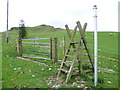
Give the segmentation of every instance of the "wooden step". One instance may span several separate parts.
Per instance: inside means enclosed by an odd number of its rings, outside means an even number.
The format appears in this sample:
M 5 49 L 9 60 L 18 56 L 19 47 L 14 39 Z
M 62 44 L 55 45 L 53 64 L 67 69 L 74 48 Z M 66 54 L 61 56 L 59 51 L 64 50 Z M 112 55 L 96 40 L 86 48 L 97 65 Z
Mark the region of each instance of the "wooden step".
M 74 58 L 74 56 L 72 55 L 64 55 L 67 57 Z
M 79 73 L 77 72 L 72 72 L 72 75 L 77 75 Z
M 65 66 L 70 67 L 72 65 L 70 63 L 66 62 L 64 62 Z
M 82 56 L 88 56 L 88 54 L 82 54 Z M 79 53 L 78 55 L 80 55 Z
M 78 42 L 70 42 L 70 44 L 78 44 Z
M 79 69 L 77 68 L 73 68 L 72 76 L 73 75 L 75 75 L 79 73 Z
M 83 50 L 86 50 L 86 48 L 83 48 Z
M 70 71 L 63 69 L 60 70 L 63 72 L 68 73 Z
M 68 50 L 74 51 L 78 49 L 75 48 L 69 48 Z
M 83 60 L 81 61 L 83 62 L 90 62 L 90 60 Z M 76 61 L 80 61 L 82 60 L 79 60 Z
M 84 72 L 89 73 L 87 72 L 92 72 L 94 70 L 91 69 L 87 69 L 89 70 L 84 70 Z

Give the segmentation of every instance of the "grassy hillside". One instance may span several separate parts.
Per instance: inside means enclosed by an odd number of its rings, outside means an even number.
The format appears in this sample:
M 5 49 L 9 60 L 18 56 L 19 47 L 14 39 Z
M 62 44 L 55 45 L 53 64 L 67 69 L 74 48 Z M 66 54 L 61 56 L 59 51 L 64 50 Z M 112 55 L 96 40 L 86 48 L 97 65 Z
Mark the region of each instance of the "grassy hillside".
M 9 44 L 6 44 L 5 39 L 5 32 L 2 33 L 2 87 L 5 88 L 37 88 L 35 87 L 42 88 L 49 88 L 53 86 L 54 82 L 54 79 L 50 84 L 49 79 L 50 78 L 54 78 L 56 77 L 58 72 L 58 67 L 59 69 L 60 65 L 54 65 L 53 66 L 52 61 L 41 60 L 37 59 L 32 59 L 39 62 L 43 62 L 47 64 L 48 66 L 43 65 L 35 63 L 28 61 L 23 60 L 16 58 L 17 56 L 16 46 L 18 37 L 18 30 L 17 28 L 13 28 L 9 33 L 9 40 L 10 40 Z M 98 60 L 99 72 L 99 82 L 97 87 L 100 88 L 100 87 L 105 88 L 117 88 L 118 86 L 118 41 L 118 33 L 116 32 L 99 32 L 98 35 L 98 48 L 99 56 Z M 28 27 L 26 28 L 28 33 L 27 34 L 27 38 L 31 38 L 31 39 L 35 37 L 44 38 L 52 38 L 57 37 L 58 39 L 58 56 L 61 61 L 63 58 L 63 46 L 61 45 L 61 41 L 62 41 L 64 36 L 66 36 L 66 48 L 68 45 L 69 39 L 67 34 L 66 31 L 66 30 L 58 28 L 54 28 L 50 26 L 46 26 L 42 25 L 44 26 Z M 86 82 L 84 87 L 94 87 L 93 80 L 93 73 L 90 73 L 89 78 L 85 73 L 82 75 L 82 79 Z M 93 36 L 93 32 L 86 32 L 86 38 L 92 54 L 93 54 L 93 49 L 94 45 L 93 42 L 94 41 Z M 65 85 L 59 87 L 68 87 L 74 88 L 80 86 L 80 83 L 76 82 L 75 78 L 73 77 L 72 76 L 72 81 L 69 82 L 69 84 L 73 84 L 71 86 L 69 85 Z M 78 41 L 79 36 L 79 32 L 78 31 L 75 37 L 75 41 Z M 74 84 L 72 83 L 77 83 L 77 85 L 73 85 Z

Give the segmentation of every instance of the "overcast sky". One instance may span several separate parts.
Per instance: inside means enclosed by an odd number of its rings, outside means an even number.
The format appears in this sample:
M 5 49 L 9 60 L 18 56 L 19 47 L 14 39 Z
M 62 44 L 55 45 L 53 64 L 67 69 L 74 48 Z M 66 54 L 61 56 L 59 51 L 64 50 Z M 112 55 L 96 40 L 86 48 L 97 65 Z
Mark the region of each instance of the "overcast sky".
M 19 22 L 22 18 L 25 22 L 25 25 L 31 27 L 43 24 L 51 25 L 55 27 L 65 28 L 65 24 L 68 24 L 69 28 L 74 29 L 75 26 L 77 21 L 80 21 L 82 25 L 87 22 L 88 23 L 87 30 L 88 31 L 93 31 L 94 29 L 93 9 L 93 5 L 97 5 L 98 9 L 98 30 L 101 31 L 118 31 L 118 1 L 120 0 L 9 0 L 9 29 L 12 27 L 17 27 L 19 26 Z M 0 0 L 0 32 L 5 31 L 6 29 L 6 18 L 7 0 Z

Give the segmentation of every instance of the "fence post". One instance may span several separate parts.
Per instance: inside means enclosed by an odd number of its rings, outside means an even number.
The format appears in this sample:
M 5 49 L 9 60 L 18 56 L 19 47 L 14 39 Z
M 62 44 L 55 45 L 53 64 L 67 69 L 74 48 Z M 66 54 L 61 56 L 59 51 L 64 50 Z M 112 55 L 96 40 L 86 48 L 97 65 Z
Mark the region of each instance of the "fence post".
M 50 60 L 52 60 L 52 38 L 50 38 Z
M 17 52 L 18 50 L 18 56 L 22 56 L 22 38 L 19 38 L 18 41 Z
M 65 56 L 66 48 L 66 37 L 64 35 L 63 42 L 64 54 Z
M 57 64 L 58 60 L 58 51 L 57 48 L 58 50 L 57 46 L 58 48 L 57 43 L 57 38 L 54 38 L 54 64 Z

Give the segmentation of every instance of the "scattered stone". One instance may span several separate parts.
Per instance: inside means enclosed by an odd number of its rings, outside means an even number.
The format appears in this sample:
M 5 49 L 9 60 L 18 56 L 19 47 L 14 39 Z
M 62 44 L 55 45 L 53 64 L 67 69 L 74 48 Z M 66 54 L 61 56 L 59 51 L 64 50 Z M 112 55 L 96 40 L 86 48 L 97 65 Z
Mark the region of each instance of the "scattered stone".
M 35 77 L 35 75 L 32 75 L 32 77 Z
M 28 71 L 31 72 L 31 70 Z
M 22 67 L 17 68 L 20 70 L 21 68 Z
M 53 82 L 50 82 L 46 85 L 49 85 Z
M 84 84 L 81 84 L 81 87 L 84 87 Z
M 100 72 L 100 70 L 97 71 Z
M 81 81 L 81 83 L 85 83 L 85 81 Z
M 25 72 L 20 72 L 21 74 Z
M 44 71 L 43 67 L 41 70 Z
M 76 84 L 74 81 L 73 86 L 77 86 L 77 82 Z
M 51 68 L 49 68 L 49 71 L 51 71 Z
M 16 68 L 13 69 L 16 70 Z
M 106 82 L 109 84 L 111 84 L 111 81 Z
M 25 88 L 26 88 L 26 86 L 22 86 Z

